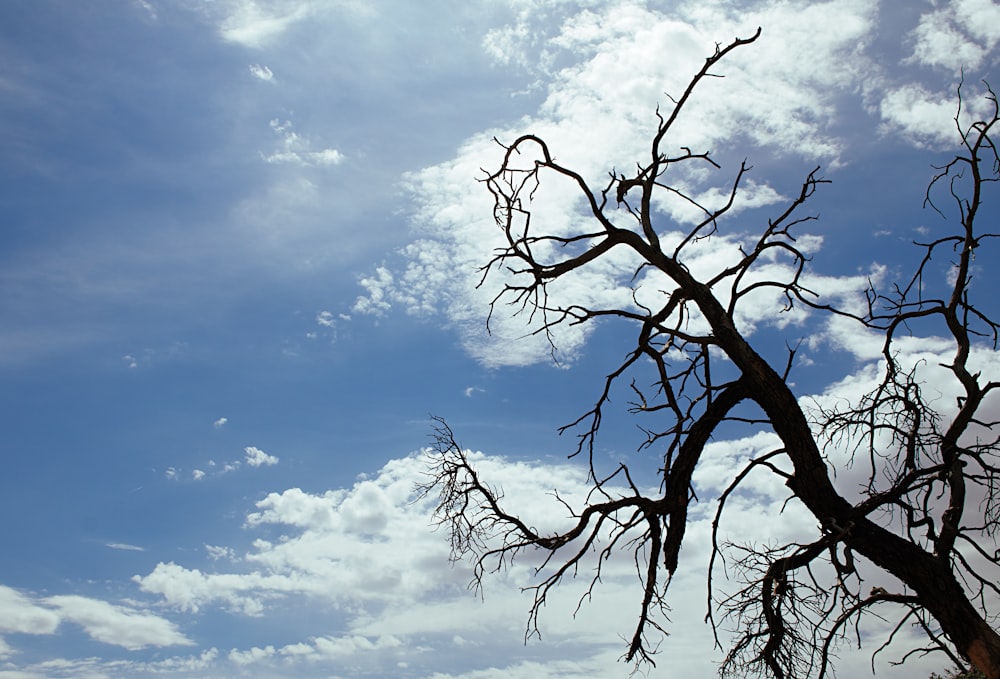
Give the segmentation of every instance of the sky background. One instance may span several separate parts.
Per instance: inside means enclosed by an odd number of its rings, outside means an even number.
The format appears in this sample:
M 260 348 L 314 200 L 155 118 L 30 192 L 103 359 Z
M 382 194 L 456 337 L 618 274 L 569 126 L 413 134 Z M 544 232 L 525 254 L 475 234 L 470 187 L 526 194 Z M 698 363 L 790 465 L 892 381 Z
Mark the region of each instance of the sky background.
M 611 168 L 634 168 L 655 128 L 655 106 L 666 106 L 718 44 L 763 28 L 762 38 L 724 61 L 679 124 L 674 145 L 712 151 L 723 171 L 677 178 L 709 201 L 746 157 L 754 167 L 728 231 L 703 249 L 693 267 L 713 265 L 780 209 L 816 165 L 829 180 L 808 208 L 821 219 L 805 226 L 816 288 L 832 299 L 850 301 L 868 278 L 890 282 L 914 265 L 920 252 L 905 245 L 948 224 L 921 204 L 933 167 L 955 152 L 956 88 L 964 68 L 967 112 L 983 111 L 981 82 L 998 66 L 1000 5 L 984 0 L 941 2 L 738 2 L 352 0 L 36 0 L 0 2 L 0 439 L 4 469 L 0 477 L 0 677 L 402 677 L 450 679 L 628 676 L 620 657 L 639 602 L 629 556 L 612 566 L 593 600 L 571 615 L 586 581 L 569 582 L 543 613 L 541 639 L 524 640 L 532 557 L 489 580 L 483 598 L 468 591 L 468 566 L 449 565 L 446 536 L 431 530 L 432 501 L 414 501 L 434 415 L 445 417 L 516 508 L 554 526 L 566 515 L 546 494 L 554 488 L 571 501 L 585 491 L 586 474 L 555 430 L 592 406 L 603 376 L 628 349 L 627 328 L 573 328 L 556 335 L 558 363 L 520 317 L 494 316 L 491 335 L 484 324 L 499 278 L 476 290 L 477 272 L 498 240 L 481 171 L 497 166 L 501 141 L 532 131 L 548 139 L 558 159 L 602 187 Z M 672 589 L 673 612 L 654 677 L 709 677 L 722 657 L 703 622 L 710 500 L 741 462 L 767 442 L 766 434 L 713 444 L 696 480 L 703 492 Z M 740 321 L 768 356 L 803 340 L 795 390 L 821 399 L 859 393 L 879 348 L 856 328 L 800 312 L 776 319 L 773 300 L 762 299 Z M 738 536 L 765 525 L 773 538 L 813 528 L 813 519 L 781 507 L 781 487 L 763 478 L 740 503 L 727 530 Z M 600 304 L 623 295 L 622 270 L 607 269 L 568 281 L 556 294 Z M 600 465 L 634 458 L 640 435 L 626 419 L 612 416 L 598 449 Z M 578 223 L 578 203 L 556 183 L 538 205 L 539 217 L 557 231 Z M 925 676 L 947 664 L 934 656 L 894 669 L 906 640 L 877 658 L 879 677 Z M 842 676 L 862 676 L 882 630 L 873 620 L 860 651 L 842 650 Z M 691 215 L 662 204 L 663 230 L 682 228 Z M 976 273 L 987 291 L 998 282 L 987 264 Z M 976 359 L 987 370 L 997 357 L 981 348 Z M 940 352 L 932 337 L 912 352 Z

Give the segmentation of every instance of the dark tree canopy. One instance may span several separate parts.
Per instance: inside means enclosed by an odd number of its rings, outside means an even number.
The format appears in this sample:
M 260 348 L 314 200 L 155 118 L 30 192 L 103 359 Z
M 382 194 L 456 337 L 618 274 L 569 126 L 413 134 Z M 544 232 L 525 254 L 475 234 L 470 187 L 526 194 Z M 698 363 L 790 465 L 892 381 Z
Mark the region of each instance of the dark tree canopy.
M 1000 679 L 1000 637 L 995 630 L 1000 596 L 1000 556 L 995 535 L 1000 524 L 1000 462 L 994 424 L 986 414 L 1000 384 L 974 370 L 972 355 L 976 347 L 997 348 L 998 324 L 981 304 L 988 292 L 972 285 L 976 250 L 998 235 L 978 218 L 984 195 L 1000 178 L 1000 160 L 991 136 L 1000 116 L 991 90 L 989 116 L 964 127 L 956 121 L 962 152 L 937 170 L 926 193 L 926 207 L 948 215 L 947 227 L 916 246 L 923 254 L 912 276 L 886 290 L 870 289 L 860 305 L 844 309 L 806 288 L 807 256 L 796 239 L 804 222 L 803 206 L 825 182 L 817 169 L 807 175 L 793 200 L 758 229 L 756 238 L 710 275 L 695 275 L 685 262 L 697 242 L 715 237 L 737 200 L 750 166 L 742 164 L 731 180 L 728 198 L 721 207 L 707 207 L 671 180 L 671 171 L 693 165 L 722 170 L 708 153 L 665 141 L 697 87 L 730 52 L 755 41 L 756 35 L 719 47 L 668 110 L 658 111 L 649 156 L 628 173 L 612 171 L 606 185 L 595 191 L 579 173 L 558 163 L 545 140 L 528 134 L 507 145 L 501 166 L 485 178 L 506 243 L 484 267 L 484 276 L 509 276 L 491 312 L 518 311 L 536 315 L 545 334 L 557 326 L 613 319 L 635 327 L 635 342 L 606 379 L 592 408 L 562 430 L 578 434 L 577 453 L 590 457 L 592 491 L 585 506 L 573 509 L 573 525 L 565 531 L 544 535 L 504 503 L 502 493 L 481 478 L 444 422 L 439 420 L 431 480 L 422 491 L 440 495 L 438 518 L 450 531 L 454 557 L 474 560 L 476 583 L 526 549 L 545 553 L 529 623 L 534 626 L 548 592 L 589 557 L 631 550 L 639 568 L 635 626 L 624 655 L 629 661 L 652 662 L 672 575 L 677 569 L 694 496 L 692 478 L 709 442 L 734 423 L 773 433 L 781 443 L 736 471 L 718 499 L 708 577 L 710 598 L 707 620 L 714 628 L 738 630 L 725 652 L 722 674 L 797 678 L 828 675 L 833 650 L 869 612 L 897 621 L 894 632 L 913 625 L 925 630 L 928 644 L 911 652 L 943 651 L 962 672 L 973 666 L 989 679 Z M 776 291 L 786 306 L 837 315 L 883 337 L 881 377 L 876 387 L 856 402 L 811 407 L 793 392 L 789 378 L 797 362 L 794 348 L 772 365 L 736 320 L 748 298 L 764 290 Z M 727 503 L 752 471 L 778 475 L 792 498 L 816 517 L 813 537 L 785 544 L 737 545 L 721 540 L 717 529 Z M 556 280 L 597 263 L 618 248 L 632 251 L 640 263 L 632 278 L 653 270 L 666 282 L 655 305 L 639 301 L 619 309 L 556 303 L 547 288 Z M 637 372 L 647 376 L 624 385 L 634 397 L 629 412 L 643 418 L 644 448 L 662 455 L 658 493 L 648 494 L 649 479 L 637 480 L 626 463 L 609 475 L 596 470 L 592 452 L 614 389 Z M 531 220 L 532 199 L 553 175 L 578 187 L 588 219 L 575 234 L 552 234 Z M 920 367 L 903 362 L 900 345 L 912 332 L 944 338 L 950 347 L 944 368 L 960 396 L 952 404 L 925 395 Z M 686 201 L 703 215 L 680 240 L 664 240 L 666 216 L 655 206 L 662 195 Z M 864 488 L 839 488 L 829 452 L 847 447 L 868 473 Z M 712 588 L 722 558 L 737 566 L 737 590 L 723 596 Z M 946 291 L 930 283 L 931 262 L 952 263 Z M 876 570 L 893 586 L 871 587 L 862 574 Z

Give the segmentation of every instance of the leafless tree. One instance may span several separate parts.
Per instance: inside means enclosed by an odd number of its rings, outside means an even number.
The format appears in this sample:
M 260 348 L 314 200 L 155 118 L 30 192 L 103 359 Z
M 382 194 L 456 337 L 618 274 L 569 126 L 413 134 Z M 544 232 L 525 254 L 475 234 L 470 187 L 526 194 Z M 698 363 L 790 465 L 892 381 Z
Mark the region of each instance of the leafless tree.
M 897 622 L 885 645 L 905 626 L 925 630 L 928 643 L 905 654 L 942 651 L 963 671 L 969 662 L 989 679 L 1000 679 L 1000 637 L 995 630 L 1000 574 L 996 534 L 1000 521 L 998 443 L 986 413 L 1000 384 L 974 371 L 970 358 L 975 348 L 997 349 L 998 323 L 974 300 L 973 267 L 978 248 L 997 235 L 980 229 L 983 194 L 1000 176 L 1000 162 L 991 135 L 1000 115 L 990 89 L 991 115 L 964 128 L 955 116 L 962 152 L 938 170 L 927 190 L 926 206 L 949 216 L 950 229 L 917 246 L 922 255 L 913 277 L 882 293 L 871 287 L 859 308 L 841 308 L 806 289 L 807 257 L 796 239 L 796 229 L 814 217 L 801 215 L 803 205 L 825 181 L 816 170 L 807 175 L 796 197 L 731 261 L 710 275 L 696 276 L 684 261 L 698 242 L 716 237 L 751 167 L 741 164 L 723 207 L 707 207 L 665 176 L 673 169 L 695 163 L 721 170 L 710 155 L 683 146 L 668 151 L 664 142 L 698 86 L 729 53 L 758 39 L 756 35 L 718 47 L 667 112 L 658 110 L 649 156 L 628 175 L 612 170 L 608 183 L 595 191 L 579 173 L 558 163 L 544 139 L 528 134 L 507 145 L 501 166 L 483 180 L 495 199 L 495 217 L 507 240 L 483 269 L 484 276 L 507 275 L 491 313 L 509 309 L 534 315 L 543 334 L 561 325 L 616 318 L 637 328 L 636 342 L 607 377 L 592 409 L 561 430 L 578 433 L 576 454 L 589 455 L 592 490 L 569 530 L 544 535 L 504 504 L 502 492 L 482 479 L 443 420 L 438 420 L 435 453 L 425 493 L 439 494 L 438 519 L 450 532 L 454 557 L 474 560 L 476 584 L 526 550 L 539 550 L 545 556 L 528 625 L 531 631 L 550 590 L 596 553 L 595 585 L 605 558 L 615 551 L 632 551 L 639 569 L 637 622 L 624 657 L 651 663 L 670 581 L 677 567 L 694 492 L 692 477 L 710 440 L 735 423 L 773 432 L 781 445 L 750 460 L 719 497 L 708 577 L 710 625 L 737 630 L 720 671 L 726 676 L 824 677 L 834 650 L 868 612 Z M 792 348 L 773 365 L 752 344 L 735 319 L 751 294 L 775 290 L 787 308 L 806 307 L 811 313 L 836 314 L 884 337 L 879 385 L 857 402 L 819 407 L 798 398 L 788 382 L 797 353 Z M 741 545 L 721 541 L 718 527 L 727 503 L 751 472 L 779 475 L 791 500 L 807 508 L 818 524 L 814 537 L 785 544 Z M 667 282 L 658 303 L 599 309 L 555 302 L 548 285 L 600 260 L 616 247 L 631 250 L 641 263 L 634 276 L 654 270 Z M 630 412 L 660 424 L 644 428 L 644 448 L 662 452 L 658 493 L 641 492 L 650 479 L 635 480 L 628 464 L 603 476 L 594 464 L 594 443 L 616 387 L 633 395 Z M 920 371 L 901 360 L 900 345 L 916 329 L 948 340 L 950 362 L 942 365 L 959 392 L 957 403 L 941 404 L 923 394 Z M 572 235 L 546 233 L 531 222 L 531 204 L 545 177 L 554 176 L 577 186 L 589 221 Z M 666 214 L 656 208 L 657 195 L 686 201 L 704 216 L 680 239 L 664 240 Z M 848 447 L 867 472 L 862 490 L 837 488 L 832 451 Z M 725 595 L 713 592 L 712 579 L 722 559 L 736 567 L 739 585 Z M 945 292 L 930 284 L 932 260 L 952 258 Z M 652 387 L 621 383 L 639 370 L 652 370 Z M 761 275 L 764 263 L 782 262 L 787 276 Z M 873 571 L 881 574 L 880 587 L 863 580 Z

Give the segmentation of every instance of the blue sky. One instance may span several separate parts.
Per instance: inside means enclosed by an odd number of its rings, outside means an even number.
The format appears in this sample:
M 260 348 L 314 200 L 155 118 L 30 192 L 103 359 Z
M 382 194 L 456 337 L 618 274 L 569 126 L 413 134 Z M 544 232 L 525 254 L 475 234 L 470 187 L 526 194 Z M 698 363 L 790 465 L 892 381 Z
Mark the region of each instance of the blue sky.
M 573 328 L 557 336 L 559 365 L 519 318 L 494 317 L 492 336 L 484 329 L 492 287 L 474 288 L 497 236 L 480 173 L 499 160 L 493 140 L 536 131 L 595 185 L 639 157 L 665 92 L 678 92 L 716 44 L 764 27 L 760 41 L 735 53 L 685 116 L 677 143 L 714 151 L 724 174 L 679 178 L 696 191 L 722 186 L 743 157 L 755 165 L 731 234 L 704 247 L 703 262 L 712 263 L 782 204 L 816 164 L 831 181 L 810 206 L 822 219 L 808 226 L 817 287 L 830 299 L 851 300 L 868 276 L 887 281 L 917 260 L 908 243 L 941 227 L 941 219 L 920 207 L 933 164 L 955 152 L 955 90 L 964 67 L 969 111 L 982 110 L 980 81 L 997 67 L 1000 5 L 984 0 L 941 2 L 534 1 L 134 0 L 0 2 L 0 428 L 5 471 L 1 476 L 0 677 L 382 677 L 447 678 L 627 676 L 628 667 L 617 663 L 637 602 L 628 560 L 573 619 L 580 583 L 570 583 L 543 615 L 543 638 L 523 644 L 529 562 L 494 578 L 481 599 L 466 590 L 468 568 L 448 565 L 445 536 L 430 530 L 429 503 L 412 501 L 434 415 L 444 416 L 525 514 L 559 517 L 546 491 L 579 497 L 586 479 L 555 430 L 590 407 L 605 373 L 627 348 L 627 330 Z M 802 396 L 854 393 L 878 354 L 857 328 L 800 313 L 774 321 L 773 300 L 764 300 L 742 321 L 765 349 L 803 340 L 803 363 L 793 378 Z M 720 658 L 704 625 L 705 537 L 693 529 L 660 664 L 649 676 L 711 676 Z M 607 301 L 622 293 L 621 271 L 607 270 L 566 282 L 564 298 Z M 699 479 L 708 495 L 759 442 L 748 437 L 719 447 Z M 628 420 L 612 418 L 598 452 L 609 462 L 629 456 L 640 441 Z M 554 229 L 569 228 L 579 206 L 555 185 L 537 207 Z M 762 483 L 743 511 L 747 525 L 767 525 L 782 490 Z M 945 665 L 933 657 L 896 670 L 881 657 L 878 676 L 920 676 Z M 867 652 L 843 651 L 845 675 L 868 668 Z M 685 224 L 684 210 L 663 204 L 665 230 Z M 782 531 L 811 524 L 809 517 L 784 515 Z M 984 290 L 997 281 L 984 265 Z

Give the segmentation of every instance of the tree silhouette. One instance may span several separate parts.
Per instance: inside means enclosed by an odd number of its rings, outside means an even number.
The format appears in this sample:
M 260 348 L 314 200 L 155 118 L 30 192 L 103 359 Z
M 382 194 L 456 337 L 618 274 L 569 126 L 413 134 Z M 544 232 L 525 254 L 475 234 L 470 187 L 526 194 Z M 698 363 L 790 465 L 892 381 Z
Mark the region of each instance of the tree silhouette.
M 946 677 L 933 673 L 929 679 L 984 679 L 985 675 L 977 670 L 963 670 L 951 673 Z
M 649 156 L 629 174 L 612 171 L 605 187 L 594 191 L 581 174 L 558 163 L 546 141 L 529 133 L 506 145 L 502 165 L 483 180 L 495 200 L 495 218 L 507 241 L 483 268 L 484 276 L 507 276 L 490 314 L 512 307 L 537 319 L 537 332 L 549 334 L 556 326 L 616 318 L 636 328 L 636 342 L 607 377 L 593 407 L 561 430 L 578 434 L 576 453 L 589 456 L 592 491 L 568 530 L 545 535 L 503 503 L 502 492 L 480 477 L 443 419 L 437 421 L 431 477 L 421 491 L 439 495 L 438 520 L 449 529 L 454 557 L 473 559 L 476 585 L 526 549 L 544 553 L 528 628 L 537 632 L 537 616 L 552 588 L 596 553 L 593 587 L 609 554 L 631 549 L 639 569 L 638 620 L 624 656 L 631 661 L 652 662 L 670 581 L 676 569 L 694 496 L 692 477 L 711 439 L 737 423 L 773 433 L 781 443 L 735 472 L 718 499 L 708 577 L 710 604 L 707 618 L 718 636 L 723 623 L 737 630 L 722 666 L 723 675 L 826 676 L 833 649 L 870 611 L 897 621 L 885 645 L 906 625 L 924 629 L 929 643 L 906 654 L 941 650 L 964 671 L 969 661 L 989 679 L 1000 679 L 1000 638 L 995 630 L 1000 555 L 995 538 L 1000 518 L 998 444 L 986 414 L 999 384 L 975 371 L 974 351 L 997 349 L 998 325 L 975 300 L 972 271 L 977 248 L 998 234 L 982 231 L 978 219 L 984 191 L 1000 177 L 1000 160 L 990 135 L 999 118 L 996 97 L 989 90 L 990 116 L 963 128 L 955 115 L 963 151 L 937 171 L 926 192 L 926 206 L 952 215 L 950 229 L 919 245 L 923 254 L 912 277 L 883 292 L 872 286 L 858 306 L 843 309 L 806 288 L 808 258 L 796 240 L 796 229 L 814 217 L 801 215 L 801 208 L 825 181 L 816 169 L 805 177 L 796 197 L 731 258 L 709 273 L 696 275 L 686 260 L 697 245 L 714 237 L 735 203 L 750 166 L 741 164 L 722 207 L 708 207 L 666 175 L 694 163 L 721 170 L 710 154 L 682 146 L 667 150 L 665 140 L 697 87 L 730 52 L 757 40 L 757 34 L 717 48 L 667 113 L 658 110 Z M 793 348 L 774 366 L 751 343 L 738 320 L 749 299 L 764 292 L 774 293 L 785 305 L 838 316 L 883 336 L 881 374 L 876 387 L 855 402 L 813 406 L 797 397 L 788 381 L 797 356 Z M 718 526 L 727 504 L 750 473 L 773 473 L 818 522 L 814 536 L 787 544 L 741 545 L 720 541 Z M 651 421 L 643 447 L 662 452 L 658 493 L 642 492 L 627 463 L 602 476 L 595 467 L 593 449 L 613 391 L 640 371 L 652 371 L 651 388 L 632 378 L 630 412 Z M 613 248 L 631 251 L 640 262 L 633 272 L 633 304 L 609 309 L 559 303 L 547 293 L 552 282 L 605 261 Z M 532 222 L 532 200 L 553 175 L 577 187 L 588 218 L 576 233 L 547 233 Z M 941 366 L 957 389 L 955 403 L 945 403 L 924 393 L 924 364 L 911 362 L 900 346 L 919 331 L 947 343 L 949 361 Z M 666 214 L 656 206 L 664 196 L 686 202 L 703 216 L 680 237 L 666 235 Z M 855 466 L 865 465 L 867 481 L 861 490 L 837 488 L 831 452 L 847 448 Z M 723 558 L 737 569 L 737 591 L 726 595 L 713 594 L 712 580 Z M 947 290 L 931 280 L 931 261 L 951 257 Z M 660 288 L 654 304 L 638 287 L 653 273 Z M 878 571 L 884 586 L 870 587 L 863 574 Z

